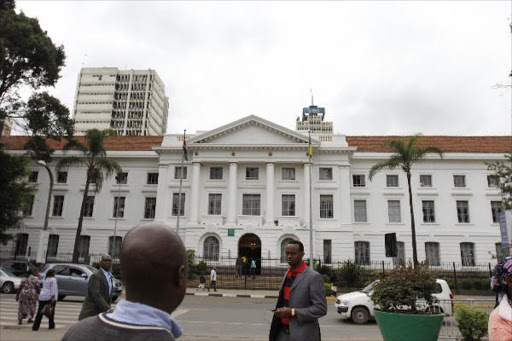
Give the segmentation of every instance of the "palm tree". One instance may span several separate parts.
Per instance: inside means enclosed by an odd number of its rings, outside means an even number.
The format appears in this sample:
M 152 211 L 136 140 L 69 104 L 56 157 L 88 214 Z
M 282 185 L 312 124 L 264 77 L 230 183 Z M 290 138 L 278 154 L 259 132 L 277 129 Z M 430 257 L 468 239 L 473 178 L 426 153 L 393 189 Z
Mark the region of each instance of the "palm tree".
M 438 148 L 433 146 L 422 147 L 417 144 L 419 135 L 410 136 L 407 144 L 405 144 L 403 140 L 392 140 L 388 142 L 388 146 L 395 152 L 385 161 L 372 166 L 369 172 L 369 177 L 370 181 L 378 172 L 388 169 L 391 170 L 400 167 L 406 173 L 408 186 L 411 221 L 412 244 L 413 254 L 413 259 L 414 267 L 416 268 L 418 264 L 416 238 L 416 234 L 411 183 L 411 170 L 413 165 L 424 159 L 427 155 L 432 153 L 437 154 L 442 158 L 444 153 Z
M 65 150 L 75 149 L 84 154 L 81 156 L 69 156 L 62 159 L 58 162 L 56 168 L 58 170 L 72 166 L 82 166 L 86 168 L 86 181 L 79 217 L 73 252 L 73 262 L 78 262 L 79 254 L 79 244 L 82 228 L 84 212 L 87 200 L 90 184 L 95 183 L 95 193 L 100 191 L 104 180 L 115 174 L 122 172 L 120 165 L 116 162 L 108 158 L 104 144 L 105 137 L 115 135 L 114 131 L 109 129 L 101 131 L 97 129 L 91 129 L 86 131 L 85 139 L 85 143 L 83 144 L 76 140 L 71 140 L 65 145 Z

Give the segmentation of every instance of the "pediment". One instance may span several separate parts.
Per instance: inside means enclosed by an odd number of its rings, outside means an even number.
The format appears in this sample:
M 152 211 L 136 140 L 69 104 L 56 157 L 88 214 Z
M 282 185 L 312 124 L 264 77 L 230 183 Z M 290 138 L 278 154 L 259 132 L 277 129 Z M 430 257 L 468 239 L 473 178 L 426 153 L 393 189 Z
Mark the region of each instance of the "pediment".
M 278 125 L 253 115 L 201 134 L 191 138 L 188 142 L 189 145 L 207 144 L 208 145 L 235 145 L 239 146 L 258 145 L 287 145 L 308 143 L 308 136 Z M 312 143 L 316 144 L 318 141 L 313 140 Z

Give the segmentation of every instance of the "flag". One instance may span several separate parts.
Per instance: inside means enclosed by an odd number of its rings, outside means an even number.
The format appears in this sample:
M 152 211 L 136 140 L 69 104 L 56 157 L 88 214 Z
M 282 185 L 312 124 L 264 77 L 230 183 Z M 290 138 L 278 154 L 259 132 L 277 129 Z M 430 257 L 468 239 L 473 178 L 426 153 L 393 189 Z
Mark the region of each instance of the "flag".
M 188 161 L 188 154 L 186 142 L 186 136 L 184 132 L 183 139 L 183 148 L 182 146 L 183 152 L 183 159 L 186 161 Z
M 306 155 L 309 157 L 312 157 L 313 155 L 313 149 L 311 140 L 311 136 L 309 134 L 309 139 L 307 151 Z

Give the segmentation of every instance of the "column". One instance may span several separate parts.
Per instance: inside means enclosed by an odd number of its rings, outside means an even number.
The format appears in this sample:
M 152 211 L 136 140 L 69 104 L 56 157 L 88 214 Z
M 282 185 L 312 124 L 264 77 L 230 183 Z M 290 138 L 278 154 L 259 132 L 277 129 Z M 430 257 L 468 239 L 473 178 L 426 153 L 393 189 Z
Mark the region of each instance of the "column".
M 190 217 L 189 222 L 193 224 L 197 224 L 199 222 L 198 218 L 199 214 L 199 194 L 200 172 L 200 166 L 201 166 L 199 162 L 193 162 L 192 167 L 191 189 L 190 208 Z
M 303 210 L 304 214 L 304 218 L 303 225 L 307 227 L 309 227 L 310 221 L 310 165 L 311 164 L 308 163 L 304 164 L 304 191 L 303 196 L 304 200 L 303 204 L 304 206 Z
M 169 175 L 170 165 L 166 164 L 159 164 L 159 173 L 157 191 L 157 199 L 155 213 L 155 221 L 160 222 L 166 222 L 167 214 L 171 211 L 171 206 L 169 203 L 169 199 L 171 195 L 169 191 Z
M 274 163 L 270 162 L 266 164 L 266 208 L 265 225 L 270 226 L 274 226 L 274 219 L 275 221 L 274 214 Z
M 228 196 L 228 201 L 227 224 L 236 224 L 236 210 L 237 176 L 237 162 L 231 162 L 229 168 L 229 173 Z
M 352 220 L 351 209 L 350 182 L 350 170 L 348 165 L 343 165 L 345 166 L 340 166 L 340 192 L 339 190 L 341 205 L 340 204 L 341 212 L 341 224 L 351 224 Z

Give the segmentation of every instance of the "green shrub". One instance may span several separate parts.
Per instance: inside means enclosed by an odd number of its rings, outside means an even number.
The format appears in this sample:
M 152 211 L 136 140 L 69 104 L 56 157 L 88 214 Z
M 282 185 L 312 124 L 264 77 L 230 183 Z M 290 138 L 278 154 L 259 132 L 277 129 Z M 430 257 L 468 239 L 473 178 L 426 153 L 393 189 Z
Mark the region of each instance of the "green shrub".
M 343 265 L 340 269 L 340 279 L 337 284 L 338 286 L 343 287 L 361 287 L 363 284 L 363 280 L 364 268 L 358 264 L 354 262 L 349 260 L 343 264 Z
M 455 316 L 458 326 L 459 330 L 461 333 L 464 341 L 478 341 L 482 339 L 487 333 L 488 323 L 488 317 L 487 313 L 467 306 L 458 306 L 455 312 Z

